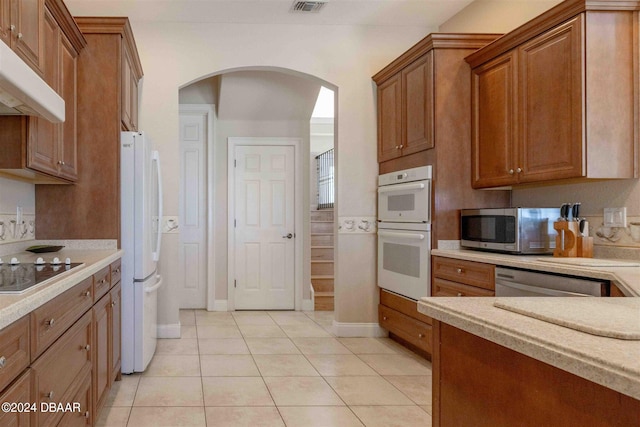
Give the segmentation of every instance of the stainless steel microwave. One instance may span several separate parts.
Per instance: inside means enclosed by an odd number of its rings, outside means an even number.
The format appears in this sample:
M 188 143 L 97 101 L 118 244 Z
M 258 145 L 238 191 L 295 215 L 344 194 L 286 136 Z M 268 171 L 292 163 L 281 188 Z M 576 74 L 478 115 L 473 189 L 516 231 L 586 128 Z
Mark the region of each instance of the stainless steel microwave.
M 557 208 L 531 208 L 518 207 L 512 208 L 461 209 L 461 247 L 468 248 L 517 254 L 541 254 L 552 253 L 555 248 L 555 240 L 556 232 L 553 227 L 553 223 L 558 219 L 559 212 Z

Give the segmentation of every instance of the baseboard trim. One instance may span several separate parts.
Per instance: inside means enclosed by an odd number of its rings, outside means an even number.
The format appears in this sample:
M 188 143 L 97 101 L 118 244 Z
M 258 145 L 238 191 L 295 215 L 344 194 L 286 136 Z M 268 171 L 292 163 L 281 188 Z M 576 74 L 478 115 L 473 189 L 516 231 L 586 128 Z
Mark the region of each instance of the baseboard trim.
M 157 324 L 157 337 L 161 339 L 172 339 L 181 337 L 181 323 L 175 324 Z
M 338 322 L 334 320 L 332 326 L 333 333 L 339 337 L 388 337 L 388 332 L 376 323 L 354 323 Z
M 213 308 L 213 311 L 217 311 L 224 312 L 228 311 L 228 300 L 215 300 Z
M 302 310 L 305 311 L 314 311 L 314 304 L 313 293 L 311 299 L 303 299 L 302 304 Z

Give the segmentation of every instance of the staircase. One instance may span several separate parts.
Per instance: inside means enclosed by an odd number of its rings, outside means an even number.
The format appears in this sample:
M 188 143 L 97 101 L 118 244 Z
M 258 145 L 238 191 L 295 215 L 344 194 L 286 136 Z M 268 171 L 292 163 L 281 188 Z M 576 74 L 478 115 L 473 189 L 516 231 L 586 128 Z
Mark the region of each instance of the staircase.
M 334 247 L 333 210 L 326 209 L 311 211 L 310 216 L 311 246 L 311 282 L 314 292 L 314 307 L 316 311 L 334 311 Z

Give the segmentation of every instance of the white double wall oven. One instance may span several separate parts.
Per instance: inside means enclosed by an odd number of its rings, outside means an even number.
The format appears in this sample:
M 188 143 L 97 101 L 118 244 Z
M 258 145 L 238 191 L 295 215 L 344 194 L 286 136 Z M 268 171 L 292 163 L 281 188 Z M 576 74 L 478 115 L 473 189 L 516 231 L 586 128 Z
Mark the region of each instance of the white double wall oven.
M 430 295 L 431 209 L 432 165 L 379 175 L 378 181 L 378 286 L 382 288 L 414 300 Z

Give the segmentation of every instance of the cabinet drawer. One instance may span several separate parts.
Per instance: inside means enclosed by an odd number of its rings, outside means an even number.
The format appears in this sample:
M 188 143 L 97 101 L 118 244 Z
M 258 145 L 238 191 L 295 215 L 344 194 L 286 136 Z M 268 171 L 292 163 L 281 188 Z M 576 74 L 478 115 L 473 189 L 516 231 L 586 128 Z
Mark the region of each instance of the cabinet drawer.
M 4 389 L 11 382 L 28 366 L 30 361 L 29 346 L 29 317 L 25 316 L 0 331 L 0 390 Z
M 388 292 L 382 289 L 380 291 L 380 304 L 400 312 L 401 313 L 420 321 L 431 325 L 432 320 L 431 318 L 417 311 L 417 302 L 408 298 Z
M 379 304 L 379 325 L 408 342 L 425 351 L 431 354 L 432 330 L 431 325 L 421 322 L 388 307 Z
M 78 378 L 84 375 L 91 375 L 92 361 L 92 313 L 88 312 L 77 322 L 36 361 L 32 366 L 35 377 L 35 401 L 40 408 L 41 403 L 59 402 L 63 403 L 71 402 L 75 394 L 75 390 L 71 386 L 78 383 Z M 54 412 L 39 412 L 37 426 L 54 425 L 63 414 Z
M 490 290 L 495 290 L 494 265 L 474 262 L 461 260 L 438 257 L 433 257 L 433 277 L 461 283 Z
M 485 296 L 495 296 L 495 292 L 493 291 L 446 280 L 434 278 L 432 282 L 432 296 L 440 297 Z
M 31 387 L 31 371 L 27 370 L 19 379 L 0 395 L 0 402 L 19 403 L 33 403 L 33 399 Z M 20 412 L 10 412 L 0 411 L 0 426 L 25 427 L 29 427 L 31 424 L 32 412 L 28 412 L 24 411 Z
M 31 361 L 35 360 L 42 353 L 93 305 L 92 278 L 90 277 L 48 302 L 31 313 Z
M 94 293 L 94 302 L 97 302 L 101 297 L 107 293 L 111 286 L 110 266 L 108 266 L 93 275 Z
M 121 261 L 119 258 L 118 260 L 113 262 L 111 265 L 111 284 L 117 284 L 121 279 Z

